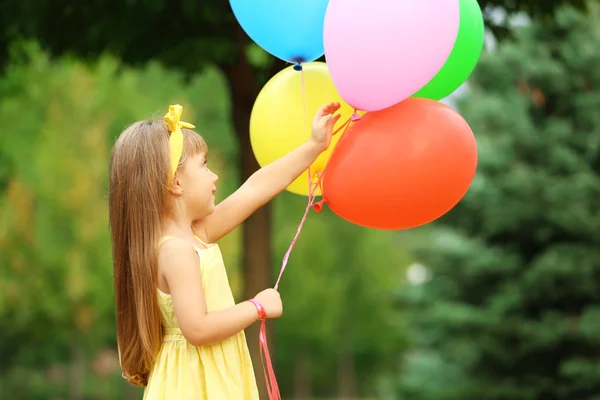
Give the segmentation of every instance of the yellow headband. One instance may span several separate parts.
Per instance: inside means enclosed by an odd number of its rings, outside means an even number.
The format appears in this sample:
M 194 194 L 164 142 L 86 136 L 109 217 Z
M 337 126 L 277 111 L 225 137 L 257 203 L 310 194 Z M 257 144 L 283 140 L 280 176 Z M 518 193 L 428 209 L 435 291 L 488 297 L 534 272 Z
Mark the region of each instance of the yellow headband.
M 189 123 L 181 121 L 180 120 L 182 114 L 183 108 L 182 106 L 177 104 L 169 106 L 169 112 L 164 116 L 164 120 L 170 132 L 170 137 L 169 141 L 170 147 L 171 177 L 174 177 L 176 171 L 181 157 L 183 146 L 183 137 L 181 128 L 193 129 L 195 126 Z

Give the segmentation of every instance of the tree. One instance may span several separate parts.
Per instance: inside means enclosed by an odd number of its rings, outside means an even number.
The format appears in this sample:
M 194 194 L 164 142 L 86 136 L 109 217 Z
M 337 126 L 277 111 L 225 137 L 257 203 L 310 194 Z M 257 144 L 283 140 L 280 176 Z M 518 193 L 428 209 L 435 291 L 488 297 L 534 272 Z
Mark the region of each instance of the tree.
M 3 0 L 0 4 L 0 67 L 6 60 L 10 43 L 21 38 L 38 38 L 53 55 L 74 54 L 86 59 L 94 59 L 107 52 L 116 55 L 128 64 L 139 65 L 158 59 L 166 65 L 189 73 L 198 72 L 208 65 L 216 65 L 223 73 L 230 87 L 232 103 L 231 115 L 239 143 L 240 181 L 247 178 L 259 167 L 252 152 L 248 131 L 250 114 L 256 97 L 265 81 L 281 69 L 284 64 L 251 49 L 256 49 L 238 25 L 226 1 L 167 0 L 135 0 L 107 2 L 103 0 L 92 0 L 77 4 L 67 0 Z M 244 298 L 249 298 L 261 290 L 272 285 L 270 247 L 270 206 L 266 205 L 243 224 L 243 244 Z M 480 0 L 482 5 L 504 5 L 512 12 L 523 10 L 546 15 L 558 5 L 558 0 L 524 0 L 516 2 L 512 0 Z M 249 330 L 249 340 L 257 342 L 257 330 Z M 583 0 L 570 0 L 574 4 L 582 5 Z M 253 347 L 254 358 L 258 360 L 258 355 Z M 257 369 L 257 376 L 263 376 Z
M 588 17 L 566 5 L 557 12 L 553 26 L 536 23 L 517 32 L 515 42 L 505 42 L 496 53 L 484 55 L 474 75 L 471 94 L 459 108 L 476 134 L 479 150 L 479 168 L 470 191 L 459 205 L 438 223 L 433 245 L 424 251 L 421 258 L 431 271 L 429 282 L 408 291 L 401 302 L 416 307 L 416 349 L 405 365 L 406 374 L 399 391 L 411 399 L 551 400 L 598 399 L 600 391 L 600 217 L 597 204 L 600 192 L 600 74 L 597 67 L 600 60 L 598 16 Z

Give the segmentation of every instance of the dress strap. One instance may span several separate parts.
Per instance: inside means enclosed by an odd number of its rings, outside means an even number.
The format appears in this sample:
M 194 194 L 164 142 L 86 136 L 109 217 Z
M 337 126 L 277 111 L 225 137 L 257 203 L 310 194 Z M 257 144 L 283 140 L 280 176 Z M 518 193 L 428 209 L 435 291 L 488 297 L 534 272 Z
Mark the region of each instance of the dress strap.
M 196 235 L 193 236 L 203 245 L 208 248 L 209 246 L 210 248 L 211 244 L 207 243 L 201 239 L 201 238 Z

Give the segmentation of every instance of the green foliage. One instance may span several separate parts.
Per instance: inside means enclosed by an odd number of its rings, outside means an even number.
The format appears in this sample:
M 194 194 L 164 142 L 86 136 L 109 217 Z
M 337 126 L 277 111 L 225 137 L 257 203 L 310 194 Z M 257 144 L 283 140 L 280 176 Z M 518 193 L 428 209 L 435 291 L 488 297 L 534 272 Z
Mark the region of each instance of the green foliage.
M 430 281 L 408 291 L 401 301 L 417 308 L 415 352 L 407 361 L 400 393 L 410 399 L 550 400 L 596 399 L 600 390 L 600 307 L 600 216 L 597 203 L 600 196 L 600 76 L 598 66 L 600 58 L 598 21 L 565 6 L 558 13 L 553 27 L 536 24 L 518 31 L 515 42 L 505 42 L 497 52 L 484 56 L 473 78 L 471 95 L 460 108 L 476 135 L 479 151 L 479 165 L 476 179 L 463 201 L 439 223 L 432 247 L 420 256 L 431 271 Z
M 23 38 L 43 40 L 44 44 L 53 55 L 75 54 L 84 58 L 96 59 L 107 52 L 118 57 L 128 64 L 141 65 L 150 60 L 159 60 L 166 65 L 182 69 L 194 74 L 207 65 L 218 65 L 228 68 L 239 59 L 239 47 L 245 48 L 250 41 L 240 29 L 227 0 L 174 0 L 129 0 L 110 3 L 100 0 L 88 0 L 84 3 L 52 0 L 3 0 L 0 4 L 0 64 L 6 61 L 2 59 L 12 41 Z M 483 10 L 490 6 L 503 7 L 510 13 L 524 12 L 540 17 L 550 16 L 559 5 L 567 3 L 583 8 L 586 0 L 478 0 Z M 262 69 L 270 63 L 264 61 L 254 65 Z M 488 20 L 488 26 L 496 27 L 492 21 Z M 274 57 L 268 56 L 272 63 Z
M 74 54 L 95 59 L 107 52 L 133 64 L 143 64 L 152 59 L 160 59 L 166 64 L 184 69 L 189 72 L 197 72 L 207 64 L 223 62 L 229 63 L 235 51 L 235 20 L 228 3 L 219 1 L 201 2 L 188 0 L 171 2 L 163 0 L 130 0 L 109 4 L 99 0 L 88 1 L 84 4 L 52 0 L 26 1 L 3 1 L 0 6 L 0 55 L 12 41 L 20 39 L 44 39 L 44 45 L 56 55 Z

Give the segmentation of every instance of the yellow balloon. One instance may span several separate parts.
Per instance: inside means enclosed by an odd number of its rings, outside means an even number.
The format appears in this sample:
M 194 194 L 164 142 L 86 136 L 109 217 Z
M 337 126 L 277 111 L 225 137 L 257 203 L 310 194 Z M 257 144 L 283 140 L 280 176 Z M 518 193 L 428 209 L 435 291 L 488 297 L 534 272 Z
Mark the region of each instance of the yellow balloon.
M 250 136 L 252 149 L 260 166 L 264 166 L 280 158 L 309 140 L 311 136 L 311 127 L 314 116 L 320 107 L 330 102 L 340 102 L 341 106 L 340 110 L 341 116 L 334 130 L 340 126 L 352 116 L 354 109 L 343 101 L 333 84 L 326 63 L 320 62 L 302 64 L 303 72 L 297 71 L 291 66 L 281 71 L 269 80 L 258 95 L 251 114 L 250 125 Z M 317 179 L 314 174 L 323 171 L 341 134 L 334 135 L 328 149 L 321 154 L 311 166 L 311 171 L 315 184 Z M 308 174 L 305 172 L 286 189 L 293 193 L 305 196 L 309 194 Z M 316 189 L 315 194 L 320 195 L 320 190 Z M 306 112 L 304 102 L 304 95 L 306 99 Z M 304 91 L 303 88 L 303 77 L 304 73 Z

